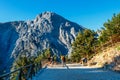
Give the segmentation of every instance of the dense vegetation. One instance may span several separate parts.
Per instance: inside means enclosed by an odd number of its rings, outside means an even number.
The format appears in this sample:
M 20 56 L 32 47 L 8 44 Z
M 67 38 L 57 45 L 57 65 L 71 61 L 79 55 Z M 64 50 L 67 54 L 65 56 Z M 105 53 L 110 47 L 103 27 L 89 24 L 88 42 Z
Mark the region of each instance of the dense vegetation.
M 114 14 L 111 20 L 108 20 L 108 21 L 104 23 L 104 28 L 102 28 L 101 33 L 101 35 L 99 37 L 100 42 L 104 43 L 112 41 L 112 42 L 116 42 L 120 41 L 120 14 L 116 15 Z
M 72 45 L 73 51 L 72 49 L 72 54 L 71 59 L 72 57 L 73 62 L 79 62 L 80 61 L 82 57 L 87 57 L 92 54 L 94 53 L 94 47 L 96 44 L 96 40 L 97 42 L 96 37 L 97 37 L 95 32 L 91 30 L 86 29 L 86 30 L 83 31 L 83 33 L 79 33 L 75 41 L 74 41 Z
M 35 56 L 29 57 L 25 56 L 27 55 L 22 55 L 18 56 L 18 57 L 15 61 L 12 66 L 12 70 L 11 68 L 12 71 L 17 69 L 23 66 L 28 66 L 26 65 L 35 64 L 33 65 L 37 64 L 40 65 L 41 64 L 41 60 L 43 60 L 47 59 L 49 55 L 51 55 L 50 49 L 47 49 L 41 52 L 40 51 L 38 52 L 36 58 Z M 11 80 L 15 80 L 18 73 L 17 72 L 13 74 L 11 78 L 13 79 Z M 26 68 L 22 71 L 26 74 L 28 72 L 28 68 Z M 25 79 L 25 75 L 22 75 L 22 79 L 24 80 Z M 25 52 L 20 54 L 25 54 L 26 51 L 22 51 Z
M 120 42 L 120 14 L 116 15 L 114 14 L 111 20 L 108 20 L 108 21 L 104 23 L 104 27 L 100 30 L 99 30 L 96 32 L 93 31 L 88 29 L 84 30 L 83 33 L 79 33 L 76 38 L 72 45 L 72 51 L 71 60 L 74 62 L 80 62 L 80 61 L 83 57 L 87 57 L 89 59 L 97 52 L 99 52 L 102 48 L 106 46 L 113 45 L 115 43 Z

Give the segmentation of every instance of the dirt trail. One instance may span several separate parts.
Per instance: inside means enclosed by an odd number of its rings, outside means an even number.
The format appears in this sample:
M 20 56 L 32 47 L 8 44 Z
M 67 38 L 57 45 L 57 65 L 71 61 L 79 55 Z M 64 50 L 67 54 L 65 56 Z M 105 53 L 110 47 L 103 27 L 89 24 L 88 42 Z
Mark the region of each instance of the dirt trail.
M 75 64 L 67 64 L 67 67 L 62 67 L 61 65 L 57 65 L 50 67 L 52 66 L 49 66 L 46 68 L 38 72 L 38 74 L 32 79 L 35 80 L 120 80 L 120 74 L 115 72 L 110 71 L 101 69 L 102 68 L 97 68 L 85 67 L 78 64 L 79 65 Z

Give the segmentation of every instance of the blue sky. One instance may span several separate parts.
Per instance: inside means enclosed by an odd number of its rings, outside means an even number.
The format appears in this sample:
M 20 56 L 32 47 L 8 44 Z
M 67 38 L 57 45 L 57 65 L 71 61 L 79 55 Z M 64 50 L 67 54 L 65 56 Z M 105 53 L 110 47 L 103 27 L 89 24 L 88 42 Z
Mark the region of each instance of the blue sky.
M 33 20 L 36 16 L 37 15 L 45 11 L 51 11 L 56 13 L 64 17 L 69 20 L 77 23 L 87 28 L 95 30 L 100 29 L 102 26 L 103 28 L 103 23 L 107 21 L 108 19 L 112 19 L 111 18 L 114 13 L 120 13 L 120 0 L 0 0 L 0 22 L 18 21 L 21 20 Z

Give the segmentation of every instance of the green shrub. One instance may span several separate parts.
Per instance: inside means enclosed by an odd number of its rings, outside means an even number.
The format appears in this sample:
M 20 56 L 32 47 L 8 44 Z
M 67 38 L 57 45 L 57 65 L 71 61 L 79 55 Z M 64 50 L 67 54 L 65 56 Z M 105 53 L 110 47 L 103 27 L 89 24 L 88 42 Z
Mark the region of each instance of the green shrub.
M 120 46 L 116 48 L 118 49 L 116 50 L 120 50 Z

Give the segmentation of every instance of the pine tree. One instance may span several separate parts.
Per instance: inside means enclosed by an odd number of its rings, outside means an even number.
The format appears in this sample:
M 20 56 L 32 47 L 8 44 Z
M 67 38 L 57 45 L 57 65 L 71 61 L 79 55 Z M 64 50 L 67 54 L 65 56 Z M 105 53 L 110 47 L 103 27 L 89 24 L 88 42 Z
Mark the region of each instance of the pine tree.
M 105 29 L 101 30 L 101 34 L 99 38 L 100 41 L 104 43 L 109 41 L 110 43 L 110 40 L 112 44 L 113 42 L 118 40 L 119 42 L 120 38 L 120 14 L 116 15 L 114 14 L 111 20 L 108 20 L 108 21 L 104 23 L 104 28 Z
M 73 61 L 78 62 L 80 61 L 82 57 L 87 57 L 92 54 L 94 53 L 94 46 L 95 46 L 97 41 L 96 37 L 96 33 L 94 31 L 87 29 L 82 32 L 84 33 L 79 33 L 72 45 L 72 53 L 71 57 Z

